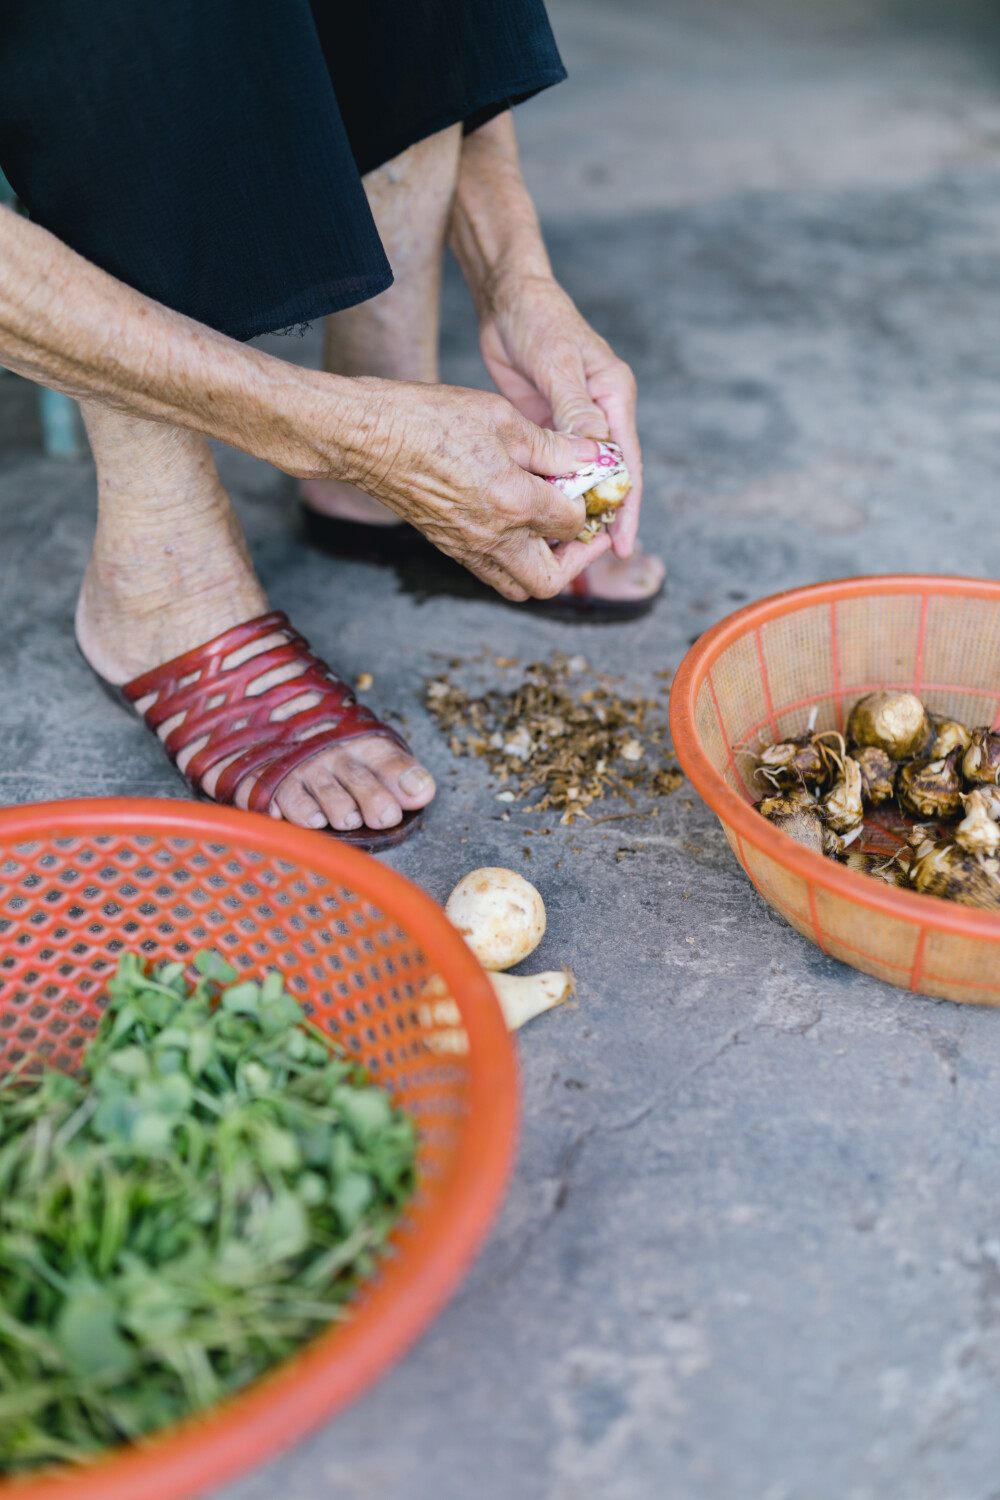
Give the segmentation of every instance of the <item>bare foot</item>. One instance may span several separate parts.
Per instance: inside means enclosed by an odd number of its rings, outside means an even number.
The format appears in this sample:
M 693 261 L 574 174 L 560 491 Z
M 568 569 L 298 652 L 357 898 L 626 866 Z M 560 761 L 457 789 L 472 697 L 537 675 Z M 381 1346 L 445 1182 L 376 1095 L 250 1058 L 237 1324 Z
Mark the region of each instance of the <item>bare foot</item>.
M 353 831 L 363 825 L 381 831 L 399 824 L 404 812 L 426 806 L 436 791 L 431 775 L 389 738 L 369 736 L 326 749 L 290 773 L 280 785 L 270 807 L 271 814 L 306 827 Z M 216 590 L 201 592 L 193 609 L 175 608 L 170 618 L 162 611 L 151 617 L 129 607 L 120 588 L 113 593 L 103 582 L 100 567 L 91 560 L 77 610 L 77 637 L 84 656 L 104 679 L 118 686 L 267 610 L 266 600 L 260 598 L 249 608 L 237 601 L 249 591 L 228 580 Z M 255 695 L 295 674 L 279 667 L 253 682 Z M 281 645 L 285 637 L 274 633 L 254 643 L 241 660 Z M 227 762 L 222 762 L 204 779 L 203 790 L 211 797 Z M 236 805 L 247 808 L 254 778 L 246 778 L 236 791 Z M 293 702 L 295 713 L 309 710 L 318 700 L 316 693 L 305 693 Z M 203 742 L 196 741 L 177 758 L 182 773 Z M 178 727 L 175 719 L 160 727 L 161 740 Z M 143 713 L 156 695 L 134 705 Z M 175 597 L 184 600 L 182 589 Z
M 118 687 L 268 610 L 268 601 L 254 573 L 237 518 L 215 472 L 206 442 L 196 435 L 88 407 L 84 411 L 99 470 L 99 517 L 94 549 L 83 580 L 76 616 L 77 640 L 86 659 L 101 677 Z M 389 738 L 373 735 L 328 747 L 287 775 L 272 800 L 270 812 L 302 826 L 349 831 L 365 826 L 381 831 L 401 823 L 404 812 L 427 806 L 436 792 L 431 774 Z M 254 694 L 301 674 L 304 662 L 267 672 L 250 685 Z M 291 717 L 312 707 L 319 699 L 308 691 L 274 711 L 275 717 Z M 264 639 L 232 655 L 244 660 L 284 641 L 281 635 Z M 236 804 L 247 808 L 254 783 L 250 777 L 237 787 Z M 225 765 L 219 765 L 203 787 L 210 796 Z M 159 728 L 162 740 L 179 725 L 176 719 Z M 185 751 L 188 762 L 199 748 L 196 741 Z
M 587 596 L 610 601 L 630 603 L 653 597 L 661 587 L 667 570 L 659 557 L 643 553 L 639 544 L 630 558 L 621 560 L 608 551 L 583 573 Z M 300 482 L 300 494 L 306 506 L 320 514 L 342 520 L 385 527 L 403 524 L 394 512 L 377 500 L 350 484 L 321 479 Z M 575 591 L 567 588 L 565 595 L 570 598 Z
M 651 598 L 658 593 L 666 575 L 665 565 L 658 556 L 643 553 L 638 542 L 632 556 L 626 559 L 617 558 L 612 552 L 605 553 L 581 575 L 586 584 L 586 592 L 590 597 L 617 602 L 632 602 Z
M 316 479 L 300 481 L 300 492 L 303 502 L 313 511 L 332 518 L 368 524 L 390 526 L 403 524 L 400 518 L 387 506 L 349 483 L 333 480 Z

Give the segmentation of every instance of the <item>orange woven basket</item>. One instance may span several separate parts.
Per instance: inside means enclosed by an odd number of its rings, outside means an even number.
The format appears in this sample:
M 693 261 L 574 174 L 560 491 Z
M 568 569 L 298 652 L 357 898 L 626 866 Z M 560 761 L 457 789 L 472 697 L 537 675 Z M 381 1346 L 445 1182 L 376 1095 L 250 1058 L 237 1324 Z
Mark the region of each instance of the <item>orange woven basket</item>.
M 332 838 L 260 816 L 185 802 L 112 799 L 45 804 L 0 811 L 0 1068 L 43 1062 L 65 1069 L 77 1068 L 98 1022 L 102 990 L 124 947 L 158 959 L 186 958 L 200 948 L 214 948 L 250 977 L 278 966 L 292 995 L 418 1120 L 418 1192 L 396 1232 L 384 1267 L 356 1298 L 352 1316 L 238 1397 L 139 1446 L 117 1450 L 91 1467 L 0 1483 L 0 1492 L 17 1500 L 169 1500 L 195 1496 L 270 1457 L 358 1395 L 404 1353 L 454 1288 L 473 1258 L 499 1206 L 515 1151 L 518 1096 L 514 1053 L 491 984 L 436 903 L 402 877 Z
M 752 751 L 805 728 L 810 709 L 817 708 L 817 727 L 842 729 L 854 701 L 876 687 L 911 688 L 932 709 L 974 725 L 1000 725 L 1000 584 L 948 577 L 889 576 L 852 579 L 795 590 L 749 605 L 708 631 L 685 657 L 671 691 L 670 727 L 680 763 L 697 790 L 718 816 L 734 853 L 764 899 L 825 952 L 867 973 L 914 992 L 970 1003 L 1000 1005 L 1000 916 L 888 886 L 801 847 L 753 811 Z

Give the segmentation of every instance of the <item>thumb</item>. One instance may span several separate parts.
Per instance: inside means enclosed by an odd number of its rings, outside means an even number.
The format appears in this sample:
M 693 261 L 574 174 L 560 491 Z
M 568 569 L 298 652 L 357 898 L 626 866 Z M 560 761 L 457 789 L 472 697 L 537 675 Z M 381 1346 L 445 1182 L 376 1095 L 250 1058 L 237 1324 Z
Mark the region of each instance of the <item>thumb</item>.
M 577 434 L 598 439 L 607 439 L 610 435 L 607 417 L 591 398 L 581 375 L 580 380 L 557 378 L 551 381 L 545 393 L 552 411 L 555 426 L 560 432 Z
M 519 425 L 516 433 L 506 445 L 511 456 L 523 469 L 538 475 L 564 475 L 594 460 L 598 455 L 597 445 L 591 438 L 540 428 L 524 419 Z

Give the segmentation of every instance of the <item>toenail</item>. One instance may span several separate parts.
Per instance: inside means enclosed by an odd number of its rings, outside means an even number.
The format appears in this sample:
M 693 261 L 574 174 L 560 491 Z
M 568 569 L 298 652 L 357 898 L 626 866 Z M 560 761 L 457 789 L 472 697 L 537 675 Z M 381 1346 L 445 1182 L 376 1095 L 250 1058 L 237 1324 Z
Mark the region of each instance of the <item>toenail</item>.
M 401 817 L 401 811 L 397 806 L 382 814 L 379 826 L 384 828 L 392 826 L 398 823 Z
M 432 779 L 428 772 L 420 767 L 412 767 L 399 777 L 399 787 L 408 795 L 417 795 L 424 791 L 431 784 Z
M 308 821 L 308 826 L 312 828 L 317 829 L 324 827 L 327 823 L 327 819 L 320 811 L 315 814 L 311 815 Z
M 342 825 L 345 830 L 351 830 L 361 826 L 363 820 L 360 813 L 356 809 L 345 814 L 342 820 Z

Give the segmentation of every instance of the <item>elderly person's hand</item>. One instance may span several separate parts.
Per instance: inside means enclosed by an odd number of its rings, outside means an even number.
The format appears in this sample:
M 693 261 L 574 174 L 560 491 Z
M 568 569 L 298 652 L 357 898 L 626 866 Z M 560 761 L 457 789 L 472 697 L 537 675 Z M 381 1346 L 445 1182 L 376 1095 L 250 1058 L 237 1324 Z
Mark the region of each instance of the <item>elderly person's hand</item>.
M 0 207 L 0 356 L 8 367 L 70 393 L 137 415 L 190 427 L 257 455 L 296 477 L 329 477 L 349 481 L 377 497 L 508 598 L 551 597 L 609 545 L 604 537 L 587 546 L 573 540 L 585 522 L 584 500 L 571 501 L 538 475 L 563 473 L 595 457 L 593 441 L 545 431 L 522 415 L 503 397 L 471 390 L 376 379 L 346 379 L 293 366 L 237 343 L 152 302 L 85 261 L 42 229 Z
M 610 545 L 605 536 L 587 545 L 574 540 L 586 521 L 584 499 L 570 500 L 539 476 L 561 474 L 591 460 L 597 452 L 593 440 L 542 429 L 501 396 L 460 388 L 361 378 L 355 384 L 363 398 L 370 396 L 374 420 L 347 478 L 366 493 L 385 502 L 438 547 L 511 600 L 553 597 Z
M 582 316 L 573 302 L 552 277 L 510 275 L 493 283 L 480 330 L 480 344 L 487 368 L 498 389 L 532 422 L 561 432 L 611 439 L 621 447 L 633 485 L 610 531 L 616 556 L 629 557 L 636 539 L 642 490 L 642 464 L 636 425 L 636 383 L 631 370 Z
M 535 211 L 521 174 L 512 118 L 507 111 L 476 130 L 464 142 L 450 240 L 478 310 L 482 354 L 497 388 L 532 422 L 566 432 L 613 440 L 621 446 L 634 485 L 611 529 L 614 552 L 623 559 L 631 554 L 637 533 L 642 484 L 642 463 L 636 427 L 636 384 L 631 370 L 588 323 L 553 277 Z

